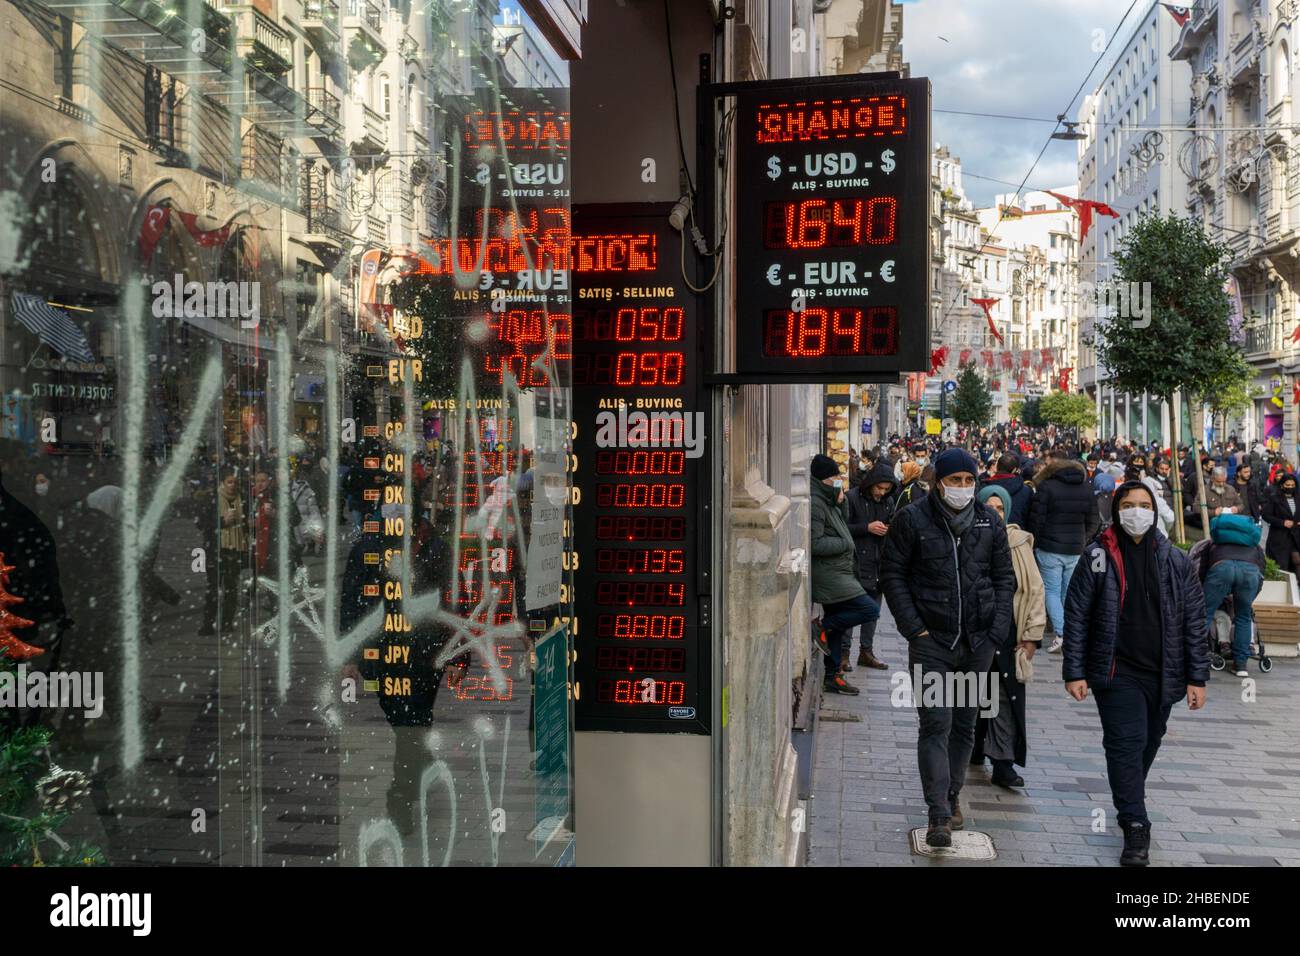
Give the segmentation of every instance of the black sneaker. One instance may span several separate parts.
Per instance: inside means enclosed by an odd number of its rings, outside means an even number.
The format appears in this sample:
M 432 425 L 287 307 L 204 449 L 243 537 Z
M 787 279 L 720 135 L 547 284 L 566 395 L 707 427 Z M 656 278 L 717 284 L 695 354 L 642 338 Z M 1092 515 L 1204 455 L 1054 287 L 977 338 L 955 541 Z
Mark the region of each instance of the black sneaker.
M 1015 772 L 1012 761 L 997 760 L 993 762 L 993 770 L 991 776 L 991 781 L 994 785 L 1006 788 L 1018 788 L 1026 786 L 1023 778 Z
M 832 678 L 824 682 L 824 688 L 826 692 L 850 695 L 858 695 L 861 691 L 849 683 L 841 674 L 837 674 Z
M 928 826 L 925 841 L 929 847 L 947 848 L 952 846 L 952 838 L 950 821 L 945 819 L 931 819 Z
M 1124 827 L 1124 845 L 1120 860 L 1120 865 L 1142 867 L 1149 865 L 1149 852 L 1151 833 L 1149 825 L 1134 823 Z
M 825 630 L 821 623 L 821 619 L 817 618 L 811 621 L 816 635 L 814 642 L 826 656 L 833 657 L 832 648 Z

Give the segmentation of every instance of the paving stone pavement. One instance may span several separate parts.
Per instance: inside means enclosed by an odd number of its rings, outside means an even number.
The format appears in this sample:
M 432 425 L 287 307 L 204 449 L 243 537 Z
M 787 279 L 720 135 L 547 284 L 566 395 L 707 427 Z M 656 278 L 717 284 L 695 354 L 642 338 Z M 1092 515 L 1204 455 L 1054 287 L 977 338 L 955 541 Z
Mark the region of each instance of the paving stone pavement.
M 1116 866 L 1122 841 L 1107 783 L 1100 725 L 1093 697 L 1077 704 L 1063 693 L 1060 655 L 1036 654 L 1028 700 L 1028 767 L 1018 768 L 1027 787 L 1014 791 L 992 786 L 987 768 L 970 767 L 961 798 L 968 828 L 989 834 L 996 846 L 997 860 L 983 863 L 931 859 L 910 854 L 908 831 L 928 822 L 916 760 L 917 719 L 915 709 L 890 705 L 891 679 L 906 670 L 907 648 L 885 607 L 875 637 L 875 652 L 890 670 L 855 669 L 848 679 L 862 690 L 861 696 L 828 695 L 821 706 L 860 715 L 861 722 L 819 721 L 810 815 L 810 866 Z M 1246 702 L 1245 682 L 1219 671 L 1212 675 L 1207 706 L 1196 714 L 1177 703 L 1147 783 L 1147 809 L 1153 824 L 1152 866 L 1300 866 L 1300 660 L 1275 658 L 1272 672 L 1262 675 L 1249 663 L 1256 699 Z M 1105 811 L 1105 832 L 1094 830 L 1094 810 Z

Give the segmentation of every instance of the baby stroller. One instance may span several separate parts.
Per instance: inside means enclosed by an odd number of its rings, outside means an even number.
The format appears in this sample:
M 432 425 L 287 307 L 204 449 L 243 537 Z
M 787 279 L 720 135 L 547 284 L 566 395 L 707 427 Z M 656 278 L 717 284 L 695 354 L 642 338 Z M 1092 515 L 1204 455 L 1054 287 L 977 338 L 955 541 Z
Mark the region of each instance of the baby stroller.
M 1210 649 L 1210 666 L 1215 671 L 1223 671 L 1233 657 L 1232 644 L 1234 599 L 1230 593 L 1214 615 L 1214 624 L 1209 633 Z M 1272 662 L 1259 635 L 1259 630 L 1254 620 L 1254 614 L 1252 609 L 1252 638 L 1248 659 L 1257 661 L 1261 673 L 1269 673 L 1272 668 Z

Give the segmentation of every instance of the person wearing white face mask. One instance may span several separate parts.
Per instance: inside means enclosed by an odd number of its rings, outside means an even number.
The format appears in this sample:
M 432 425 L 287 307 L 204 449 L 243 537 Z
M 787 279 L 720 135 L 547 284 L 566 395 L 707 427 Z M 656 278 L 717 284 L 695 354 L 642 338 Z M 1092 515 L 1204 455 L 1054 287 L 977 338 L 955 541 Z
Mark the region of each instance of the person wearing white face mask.
M 959 798 L 974 745 L 975 726 L 982 700 L 945 698 L 936 705 L 923 691 L 924 686 L 976 686 L 1013 627 L 1012 603 L 1016 582 L 1005 525 L 987 506 L 974 500 L 978 464 L 965 449 L 954 447 L 941 452 L 934 464 L 936 488 L 896 513 L 885 538 L 880 567 L 880 585 L 898 629 L 909 645 L 909 670 L 916 682 L 913 691 L 919 715 L 918 764 L 929 815 L 926 843 L 937 848 L 952 846 L 951 831 L 965 825 Z
M 1116 489 L 1111 510 L 1116 522 L 1089 543 L 1068 588 L 1065 605 L 1063 678 L 1068 695 L 1081 702 L 1093 691 L 1101 720 L 1108 776 L 1119 825 L 1125 834 L 1121 865 L 1144 866 L 1148 863 L 1152 827 L 1145 807 L 1145 781 L 1163 737 L 1173 704 L 1184 697 L 1193 711 L 1204 706 L 1209 672 L 1207 623 L 1203 591 L 1188 557 L 1153 529 L 1157 516 L 1155 495 L 1143 482 L 1129 481 Z

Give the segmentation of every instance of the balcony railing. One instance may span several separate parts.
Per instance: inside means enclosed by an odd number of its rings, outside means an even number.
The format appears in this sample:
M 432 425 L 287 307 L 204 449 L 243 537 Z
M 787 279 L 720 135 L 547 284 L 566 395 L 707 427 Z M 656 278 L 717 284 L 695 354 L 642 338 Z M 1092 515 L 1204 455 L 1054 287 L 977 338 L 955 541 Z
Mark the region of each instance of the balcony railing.
M 381 9 L 374 3 L 369 0 L 348 0 L 348 17 L 360 19 L 374 31 L 382 33 L 383 23 L 383 17 Z
M 1246 334 L 1245 351 L 1247 355 L 1259 355 L 1283 351 L 1293 346 L 1289 340 L 1292 329 L 1279 320 L 1250 327 L 1245 330 Z
M 339 36 L 340 10 L 338 0 L 305 0 L 303 27 L 316 42 L 330 44 L 336 42 Z
M 244 4 L 231 4 L 223 7 L 234 19 L 237 35 L 236 50 L 256 67 L 272 74 L 282 74 L 290 70 L 293 64 L 292 37 L 273 20 L 256 7 Z
M 310 87 L 307 91 L 309 104 L 331 119 L 336 121 L 340 119 L 340 99 L 323 87 Z

